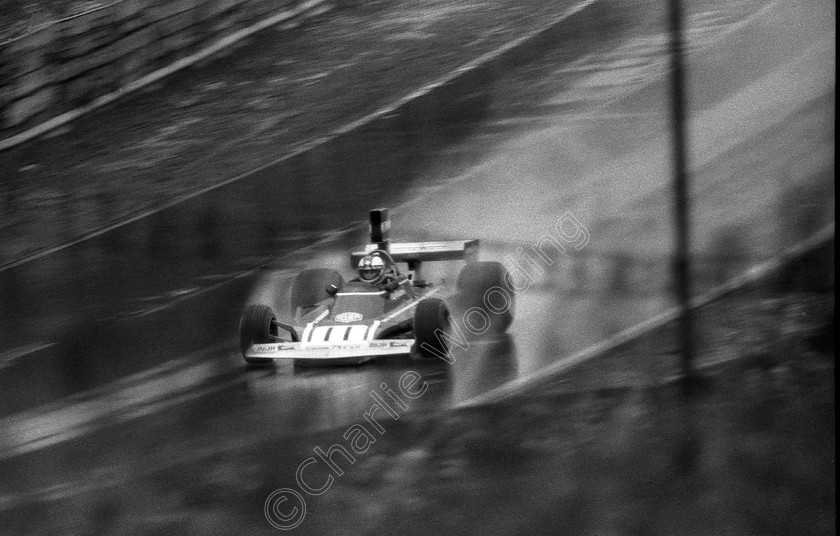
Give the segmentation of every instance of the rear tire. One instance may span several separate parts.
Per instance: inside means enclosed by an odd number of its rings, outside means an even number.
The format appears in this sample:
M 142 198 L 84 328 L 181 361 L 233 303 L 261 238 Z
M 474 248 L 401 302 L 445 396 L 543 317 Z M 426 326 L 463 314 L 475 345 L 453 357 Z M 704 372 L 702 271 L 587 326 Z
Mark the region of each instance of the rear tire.
M 425 358 L 440 357 L 447 355 L 447 346 L 442 334 L 449 328 L 449 310 L 444 301 L 437 298 L 428 298 L 421 300 L 415 311 L 414 319 L 415 353 Z
M 325 290 L 330 285 L 334 285 L 339 289 L 343 287 L 344 283 L 343 277 L 336 271 L 329 269 L 309 269 L 301 272 L 295 277 L 292 288 L 291 295 L 291 303 L 293 315 L 299 307 L 304 310 L 314 307 L 320 302 L 331 297 Z
M 515 294 L 508 286 L 509 273 L 502 263 L 495 261 L 469 262 L 460 272 L 457 281 L 459 303 L 467 310 L 473 307 L 477 307 L 486 312 L 492 322 L 488 331 L 495 333 L 502 333 L 506 331 L 513 321 Z M 500 289 L 493 292 L 487 292 L 492 289 Z
M 248 364 L 257 365 L 263 365 L 271 363 L 274 360 L 266 358 L 250 358 L 245 355 L 248 348 L 254 344 L 274 343 L 271 333 L 271 326 L 276 317 L 270 307 L 262 304 L 254 304 L 249 306 L 243 314 L 240 321 L 240 349 L 245 360 Z

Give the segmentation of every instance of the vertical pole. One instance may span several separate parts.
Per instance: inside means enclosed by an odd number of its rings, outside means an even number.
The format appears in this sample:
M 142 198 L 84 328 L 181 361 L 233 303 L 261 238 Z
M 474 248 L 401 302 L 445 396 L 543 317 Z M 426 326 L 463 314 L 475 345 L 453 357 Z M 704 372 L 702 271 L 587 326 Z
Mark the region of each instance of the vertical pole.
M 680 0 L 666 0 L 668 4 L 668 13 L 670 37 L 671 87 L 672 148 L 673 152 L 674 178 L 673 184 L 675 229 L 674 286 L 681 311 L 679 330 L 681 345 L 681 365 L 684 382 L 687 387 L 693 383 L 693 361 L 694 353 L 691 311 L 689 307 L 691 286 L 689 257 L 690 245 L 689 220 L 687 143 L 686 124 L 685 84 L 683 58 L 683 41 L 682 16 Z

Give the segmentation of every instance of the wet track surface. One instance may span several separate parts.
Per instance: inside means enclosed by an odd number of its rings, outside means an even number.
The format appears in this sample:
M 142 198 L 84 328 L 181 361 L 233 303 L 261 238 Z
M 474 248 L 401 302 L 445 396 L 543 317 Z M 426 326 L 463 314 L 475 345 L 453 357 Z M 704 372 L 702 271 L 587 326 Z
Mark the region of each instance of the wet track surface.
M 72 264 L 20 275 L 35 279 L 30 296 L 11 296 L 21 306 L 49 309 L 85 302 L 86 285 L 104 286 L 113 303 L 81 305 L 77 327 L 45 340 L 24 333 L 18 347 L 45 345 L 43 349 L 5 357 L 0 366 L 3 435 L 0 453 L 7 476 L 0 497 L 11 513 L 32 499 L 59 498 L 111 485 L 188 460 L 229 452 L 268 439 L 286 438 L 290 446 L 308 436 L 359 422 L 374 402 L 370 392 L 397 385 L 405 371 L 418 371 L 429 385 L 427 393 L 411 403 L 411 412 L 435 411 L 458 404 L 561 359 L 666 309 L 670 242 L 664 40 L 659 24 L 624 24 L 610 41 L 574 40 L 575 51 L 549 52 L 522 72 L 466 85 L 453 102 L 470 114 L 431 143 L 421 134 L 440 125 L 421 111 L 398 116 L 399 128 L 382 121 L 354 136 L 260 174 L 245 186 L 218 190 L 154 219 L 80 246 L 62 262 L 85 264 L 105 251 L 116 251 L 108 268 L 46 301 L 39 292 L 53 293 L 55 287 L 36 283 L 73 270 Z M 825 15 L 758 1 L 692 12 L 689 39 L 694 80 L 711 79 L 715 84 L 691 86 L 694 127 L 698 254 L 698 286 L 706 289 L 833 220 L 833 72 L 834 40 Z M 398 358 L 357 367 L 295 368 L 288 364 L 249 370 L 238 355 L 234 331 L 242 304 L 265 284 L 310 264 L 347 269 L 347 249 L 364 241 L 363 219 L 373 195 L 392 211 L 392 239 L 481 238 L 484 259 L 507 259 L 522 269 L 514 323 L 507 338 L 475 339 L 452 353 L 452 364 Z M 139 291 L 103 277 L 130 267 L 144 283 Z M 355 192 L 331 191 L 330 176 L 358 177 Z M 794 38 L 780 30 L 792 16 L 803 19 L 811 30 Z M 135 248 L 144 225 L 162 226 L 142 248 Z M 433 275 L 452 283 L 459 267 L 440 266 Z M 544 257 L 527 246 L 547 243 Z M 287 188 L 269 188 L 279 175 Z M 165 237 L 174 235 L 184 240 L 168 246 Z M 797 47 L 782 46 L 787 35 Z

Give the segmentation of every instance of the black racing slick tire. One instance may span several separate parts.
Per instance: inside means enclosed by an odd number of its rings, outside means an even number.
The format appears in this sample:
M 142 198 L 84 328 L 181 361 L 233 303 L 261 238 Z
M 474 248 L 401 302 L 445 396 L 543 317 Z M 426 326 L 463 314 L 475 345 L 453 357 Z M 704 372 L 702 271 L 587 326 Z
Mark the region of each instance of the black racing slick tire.
M 447 346 L 443 334 L 449 327 L 449 309 L 443 300 L 436 298 L 426 298 L 419 302 L 415 310 L 413 326 L 415 338 L 415 353 L 422 357 L 445 357 L 447 353 Z
M 496 333 L 504 333 L 513 322 L 515 295 L 508 282 L 510 278 L 508 271 L 500 262 L 495 261 L 469 262 L 460 272 L 457 280 L 458 302 L 468 313 L 473 306 L 481 309 L 490 321 L 489 331 Z
M 291 304 L 293 313 L 299 307 L 303 309 L 314 307 L 320 302 L 331 297 L 326 290 L 328 286 L 333 285 L 339 289 L 343 287 L 344 283 L 343 277 L 336 270 L 320 269 L 310 269 L 300 272 L 295 278 L 292 286 L 291 297 Z
M 275 315 L 270 307 L 260 304 L 253 304 L 248 307 L 243 314 L 240 320 L 240 347 L 243 357 L 248 364 L 257 365 L 263 365 L 271 363 L 274 360 L 265 358 L 250 358 L 245 355 L 248 348 L 254 344 L 261 344 L 274 342 L 271 331 L 272 323 L 275 319 Z

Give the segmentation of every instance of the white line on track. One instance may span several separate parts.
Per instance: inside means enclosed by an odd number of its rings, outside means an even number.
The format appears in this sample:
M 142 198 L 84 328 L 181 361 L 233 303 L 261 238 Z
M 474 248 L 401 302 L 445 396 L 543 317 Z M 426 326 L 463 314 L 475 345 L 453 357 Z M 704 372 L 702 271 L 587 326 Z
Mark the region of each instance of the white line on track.
M 0 370 L 9 366 L 16 360 L 20 358 L 49 348 L 57 344 L 53 342 L 39 342 L 10 350 L 1 354 L 0 355 Z

